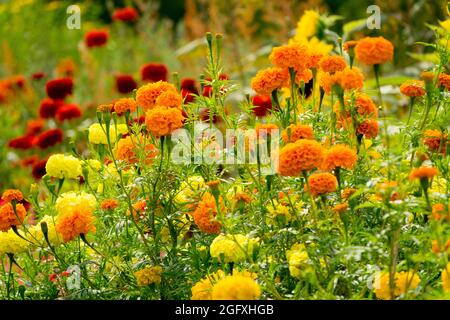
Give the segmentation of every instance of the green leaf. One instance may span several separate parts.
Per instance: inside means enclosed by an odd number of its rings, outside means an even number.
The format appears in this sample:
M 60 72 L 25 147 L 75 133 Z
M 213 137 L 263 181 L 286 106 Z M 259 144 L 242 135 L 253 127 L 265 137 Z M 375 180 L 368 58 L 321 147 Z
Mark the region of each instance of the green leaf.
M 402 76 L 391 76 L 389 77 L 384 77 L 380 78 L 380 86 L 389 85 L 397 86 L 410 79 L 410 77 Z M 375 79 L 371 79 L 366 81 L 366 88 L 375 88 L 376 86 L 376 81 Z
M 412 53 L 408 53 L 408 55 L 417 60 L 422 61 L 431 62 L 437 64 L 439 64 L 439 55 L 436 53 L 428 53 L 424 54 Z
M 343 28 L 343 32 L 346 37 L 352 33 L 352 32 L 357 31 L 363 29 L 366 25 L 366 20 L 368 19 L 360 19 L 358 20 L 354 20 L 344 24 Z

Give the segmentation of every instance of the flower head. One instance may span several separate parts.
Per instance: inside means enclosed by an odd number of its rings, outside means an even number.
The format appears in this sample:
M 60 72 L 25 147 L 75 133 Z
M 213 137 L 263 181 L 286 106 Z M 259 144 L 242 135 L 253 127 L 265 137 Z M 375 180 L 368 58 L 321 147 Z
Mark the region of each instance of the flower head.
M 86 33 L 84 38 L 86 46 L 89 48 L 98 47 L 104 46 L 107 42 L 109 37 L 108 31 L 104 29 L 95 29 L 91 30 Z
M 130 98 L 122 98 L 114 102 L 114 110 L 119 116 L 125 114 L 128 110 L 130 113 L 136 111 L 137 107 L 136 101 L 134 99 Z
M 27 214 L 25 207 L 20 203 L 16 203 L 14 208 L 13 204 L 8 202 L 0 206 L 0 231 L 6 232 L 13 226 L 17 226 L 22 225 Z
M 287 85 L 289 78 L 288 73 L 286 69 L 276 68 L 268 68 L 258 72 L 251 82 L 251 86 L 254 91 L 259 95 L 270 95 L 274 90 L 279 89 Z
M 142 81 L 154 82 L 163 81 L 167 81 L 168 77 L 168 70 L 166 66 L 166 65 L 158 63 L 147 63 L 141 67 L 141 75 Z
M 139 13 L 132 7 L 125 7 L 123 8 L 119 8 L 114 11 L 112 16 L 113 20 L 124 22 L 131 22 L 137 20 L 139 17 Z
M 252 278 L 240 275 L 229 275 L 219 280 L 213 287 L 211 296 L 213 300 L 255 300 L 259 298 L 261 294 L 261 290 L 258 284 Z
M 258 239 L 252 239 L 244 235 L 238 234 L 230 234 L 226 235 L 220 235 L 215 238 L 211 244 L 210 248 L 210 252 L 211 256 L 217 258 L 219 261 L 227 263 L 230 262 L 236 262 L 245 261 L 247 257 L 251 257 L 252 255 L 255 244 L 258 242 Z
M 437 175 L 438 171 L 436 168 L 432 167 L 418 167 L 420 168 L 413 169 L 410 174 L 409 177 L 410 180 L 419 179 L 430 179 Z
M 71 191 L 72 192 L 67 192 L 60 195 L 57 199 L 55 204 L 55 208 L 58 214 L 62 214 L 72 212 L 77 210 L 81 210 L 85 212 L 93 213 L 96 208 L 97 204 L 96 198 L 91 194 L 87 193 L 83 191 L 79 192 L 75 192 Z
M 5 254 L 17 254 L 25 251 L 29 248 L 30 244 L 29 242 L 23 239 L 16 234 L 13 230 L 10 230 L 6 232 L 0 232 L 0 257 L 4 255 Z
M 59 78 L 51 80 L 46 83 L 46 92 L 48 97 L 55 100 L 59 99 L 63 99 L 72 94 L 73 86 L 73 81 L 71 78 L 67 77 L 65 78 Z
M 156 137 L 164 136 L 170 134 L 177 129 L 183 127 L 184 116 L 181 110 L 176 108 L 171 108 L 167 109 L 162 107 L 157 107 L 146 112 L 145 121 L 147 129 L 152 134 Z
M 138 286 L 147 286 L 151 284 L 157 283 L 158 285 L 161 281 L 161 275 L 163 271 L 162 267 L 160 266 L 146 266 L 146 267 L 140 270 L 135 272 L 134 274 L 136 278 Z
M 406 96 L 411 97 L 420 97 L 424 96 L 426 92 L 424 88 L 424 81 L 416 80 L 409 80 L 405 82 L 400 86 L 400 92 Z
M 147 111 L 157 106 L 156 101 L 160 95 L 164 92 L 171 91 L 176 93 L 176 89 L 174 85 L 163 81 L 157 81 L 159 82 L 149 83 L 139 88 L 136 92 L 136 101 L 138 105 L 142 107 L 146 111 Z
M 16 201 L 20 201 L 23 200 L 23 195 L 21 191 L 16 189 L 9 189 L 5 191 L 4 191 L 1 197 L 2 200 L 6 202 L 10 202 L 14 200 Z
M 322 195 L 328 193 L 336 191 L 337 187 L 337 181 L 336 177 L 332 174 L 328 173 L 314 173 L 308 177 L 309 192 L 314 196 Z
M 310 125 L 292 124 L 282 131 L 281 135 L 284 142 L 285 143 L 294 142 L 301 139 L 307 139 L 312 140 L 314 137 L 313 129 Z
M 115 83 L 117 91 L 122 94 L 128 94 L 132 92 L 133 92 L 133 90 L 137 88 L 137 84 L 132 75 L 123 74 L 119 74 L 115 76 Z
M 333 74 L 338 71 L 343 71 L 346 67 L 347 66 L 346 62 L 344 58 L 340 56 L 326 56 L 321 59 L 319 63 L 320 68 L 323 72 L 327 72 L 331 74 Z
M 80 160 L 72 156 L 67 156 L 63 154 L 56 154 L 49 157 L 46 164 L 46 171 L 49 176 L 61 179 L 65 178 L 70 179 L 75 179 L 79 177 L 82 173 L 81 164 Z
M 78 209 L 66 211 L 59 215 L 56 224 L 56 228 L 57 232 L 61 235 L 64 242 L 68 242 L 83 234 L 84 236 L 90 232 L 95 232 L 96 230 L 95 225 L 94 227 L 95 218 L 92 213 L 88 210 Z
M 194 212 L 192 213 L 194 221 L 201 231 L 206 233 L 213 234 L 219 233 L 221 228 L 221 224 L 216 217 L 218 213 L 216 201 L 213 195 L 208 192 L 206 192 L 202 197 L 201 201 L 198 204 Z
M 347 169 L 352 169 L 357 161 L 357 156 L 356 152 L 352 149 L 345 145 L 337 145 L 332 147 L 328 150 L 325 153 L 324 159 L 322 165 L 322 170 L 333 170 L 337 168 L 337 167 Z
M 274 65 L 279 68 L 284 68 L 305 69 L 308 61 L 307 47 L 296 43 L 290 43 L 292 44 L 285 45 L 278 47 L 273 48 L 269 58 Z
M 309 171 L 320 166 L 323 159 L 323 148 L 319 143 L 313 140 L 300 139 L 293 143 L 288 143 L 285 147 L 281 149 L 279 156 L 279 173 L 284 176 L 298 176 L 303 171 Z
M 382 37 L 367 37 L 358 41 L 357 45 L 355 47 L 356 59 L 363 63 L 363 64 L 370 65 L 380 64 L 391 61 L 393 57 L 394 48 L 391 42 Z

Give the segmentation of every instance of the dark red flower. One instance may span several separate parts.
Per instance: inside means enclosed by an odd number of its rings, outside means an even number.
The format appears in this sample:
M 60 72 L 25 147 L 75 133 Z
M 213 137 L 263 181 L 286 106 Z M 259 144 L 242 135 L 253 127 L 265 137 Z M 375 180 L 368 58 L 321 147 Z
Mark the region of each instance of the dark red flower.
M 67 96 L 72 94 L 73 85 L 73 81 L 71 78 L 65 77 L 67 78 L 59 78 L 48 81 L 46 85 L 46 90 L 47 96 L 53 99 L 63 99 Z
M 261 117 L 267 115 L 268 110 L 272 109 L 272 104 L 271 97 L 268 95 L 258 95 L 254 97 L 253 96 L 252 102 L 255 107 L 251 110 L 256 116 Z
M 200 110 L 199 115 L 200 120 L 205 122 L 209 122 L 210 120 L 210 111 L 208 108 L 204 108 Z M 212 123 L 216 124 L 217 123 L 221 120 L 220 116 L 219 116 L 216 114 L 215 113 L 212 119 Z
M 196 83 L 195 79 L 191 78 L 183 78 L 181 82 L 181 89 L 184 89 L 194 93 L 198 94 L 197 86 Z
M 31 76 L 31 79 L 34 80 L 39 80 L 47 76 L 46 75 L 44 72 L 35 72 L 37 73 L 33 73 Z
M 116 9 L 113 14 L 112 19 L 118 21 L 128 22 L 135 21 L 139 16 L 137 10 L 132 7 L 126 7 L 124 8 Z
M 27 121 L 27 126 L 26 133 L 29 135 L 33 135 L 38 133 L 43 129 L 45 122 L 43 119 L 31 119 Z
M 116 87 L 118 92 L 124 94 L 128 94 L 132 92 L 133 90 L 137 88 L 137 84 L 132 75 L 120 74 L 116 76 Z
M 27 150 L 33 148 L 35 141 L 35 136 L 33 135 L 23 135 L 25 136 L 20 136 L 9 141 L 8 145 L 10 148 Z
M 32 170 L 32 174 L 34 178 L 38 180 L 42 178 L 46 173 L 46 167 L 47 159 L 43 159 L 45 160 L 41 160 L 33 164 Z
M 82 113 L 82 112 L 79 106 L 75 104 L 67 104 L 62 106 L 57 110 L 56 117 L 61 123 L 65 120 L 69 120 L 81 117 Z
M 93 29 L 95 30 L 88 31 L 85 35 L 85 42 L 86 46 L 90 48 L 95 47 L 99 47 L 103 46 L 107 43 L 109 35 L 107 30 L 101 29 Z
M 55 129 L 51 129 L 43 132 L 38 136 L 36 144 L 37 144 L 39 148 L 44 149 L 55 145 L 63 141 L 63 131 L 57 128 Z
M 212 94 L 212 87 L 210 86 L 204 86 L 202 95 L 206 97 L 210 97 Z
M 168 77 L 168 71 L 167 67 L 163 64 L 155 63 L 147 63 L 141 67 L 141 77 L 143 81 L 157 82 L 158 81 L 167 81 Z
M 181 94 L 183 98 L 185 103 L 189 103 L 193 101 L 195 99 L 195 95 L 196 93 L 191 91 L 187 89 L 183 89 L 182 87 L 181 92 Z
M 55 100 L 50 98 L 46 98 L 41 101 L 41 103 L 39 109 L 39 116 L 44 119 L 51 118 L 55 117 L 57 110 L 64 104 L 63 100 Z
M 23 167 L 33 166 L 33 165 L 39 161 L 39 157 L 36 155 L 33 155 L 26 157 L 21 160 L 20 162 Z
M 25 77 L 21 75 L 16 75 L 18 76 L 13 76 L 11 80 L 12 80 L 13 87 L 16 88 L 21 89 L 25 87 L 26 81 Z

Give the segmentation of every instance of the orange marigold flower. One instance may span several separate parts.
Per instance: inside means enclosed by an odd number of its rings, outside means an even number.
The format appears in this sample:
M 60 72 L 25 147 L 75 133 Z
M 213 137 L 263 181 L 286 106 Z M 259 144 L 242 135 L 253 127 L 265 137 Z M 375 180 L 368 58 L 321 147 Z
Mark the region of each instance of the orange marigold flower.
M 358 43 L 358 41 L 350 40 L 352 41 L 348 41 L 344 43 L 343 47 L 344 51 L 346 51 L 349 55 L 351 52 L 351 50 L 355 48 Z
M 6 232 L 13 226 L 17 226 L 21 224 L 24 220 L 27 214 L 25 207 L 21 203 L 17 203 L 15 207 L 16 211 L 15 214 L 13 206 L 10 202 L 3 204 L 0 208 L 0 231 Z
M 331 74 L 334 74 L 335 72 L 342 71 L 346 68 L 346 62 L 344 58 L 340 56 L 326 56 L 320 60 L 319 65 L 322 71 L 327 72 Z
M 422 71 L 420 75 L 420 78 L 426 82 L 430 82 L 434 81 L 434 77 L 435 77 L 434 73 L 430 71 Z
M 450 216 L 449 212 L 450 212 L 448 205 L 447 208 L 442 203 L 438 203 L 433 205 L 432 204 L 432 209 L 431 220 L 438 220 L 445 219 L 450 221 Z
M 314 135 L 312 127 L 308 125 L 302 125 L 290 124 L 286 129 L 282 131 L 281 135 L 283 140 L 285 144 L 290 142 L 294 142 L 301 139 L 307 139 L 312 140 L 314 137 Z
M 149 83 L 139 88 L 136 92 L 136 101 L 138 105 L 142 107 L 146 111 L 155 108 L 156 104 L 156 101 L 160 95 L 164 92 L 171 91 L 176 93 L 176 89 L 174 85 L 164 81 L 159 81 L 157 82 Z
M 309 59 L 307 63 L 306 67 L 312 69 L 318 69 L 319 67 L 320 60 L 323 58 L 323 54 L 315 54 L 310 52 L 309 55 Z
M 437 82 L 438 87 L 440 87 L 444 88 L 448 91 L 450 91 L 450 75 L 442 73 L 441 75 L 440 73 L 438 80 L 438 84 Z
M 215 234 L 219 233 L 221 228 L 221 224 L 216 218 L 218 212 L 217 208 L 216 201 L 213 195 L 208 192 L 206 192 L 202 197 L 201 201 L 198 204 L 194 212 L 192 213 L 194 221 L 201 231 L 210 234 Z
M 443 252 L 447 251 L 450 247 L 450 239 L 448 239 L 444 245 L 443 243 L 439 244 L 440 243 L 436 240 L 432 240 L 432 249 L 433 253 L 438 254 L 442 252 Z
M 394 48 L 391 42 L 382 37 L 366 37 L 358 41 L 355 47 L 356 58 L 362 63 L 367 65 L 371 65 L 380 64 L 391 61 L 393 58 Z
M 88 210 L 70 210 L 58 216 L 56 224 L 56 229 L 58 233 L 62 236 L 64 242 L 68 242 L 74 239 L 82 234 L 85 235 L 90 232 L 95 232 L 96 229 L 94 225 L 95 218 L 92 213 Z
M 6 202 L 10 202 L 13 200 L 19 201 L 23 200 L 23 195 L 21 191 L 16 189 L 8 189 L 10 190 L 6 190 L 2 195 L 1 199 L 5 201 Z
M 336 191 L 337 187 L 337 179 L 333 174 L 329 173 L 316 173 L 309 176 L 308 179 L 309 191 L 312 196 L 317 196 Z M 305 188 L 308 192 L 308 188 L 306 185 Z
M 357 129 L 357 133 L 363 135 L 367 138 L 369 139 L 371 138 L 375 138 L 378 134 L 379 130 L 379 126 L 377 121 L 372 119 L 366 119 L 359 125 Z
M 343 199 L 347 200 L 349 198 L 357 191 L 357 189 L 351 188 L 347 188 L 343 190 L 341 195 Z
M 133 210 L 132 214 L 134 219 L 138 221 L 145 212 L 147 208 L 147 204 L 146 200 L 143 199 L 138 201 L 132 205 Z M 128 209 L 127 214 L 128 215 L 130 215 L 130 211 Z
M 148 131 L 156 137 L 164 136 L 171 134 L 175 130 L 182 127 L 184 118 L 181 110 L 176 108 L 171 108 L 167 109 L 163 107 L 157 107 L 146 112 L 145 121 L 146 126 Z
M 330 94 L 335 84 L 338 84 L 340 74 L 330 74 L 326 72 L 320 72 L 319 75 L 319 83 L 321 87 L 322 87 L 326 94 Z
M 279 166 L 278 170 L 281 176 L 298 176 L 303 171 L 308 171 L 320 167 L 323 159 L 323 148 L 319 143 L 313 140 L 300 139 L 293 143 L 290 143 L 281 149 L 279 156 Z
M 175 108 L 179 108 L 181 109 L 183 98 L 178 92 L 170 91 L 165 91 L 160 94 L 156 100 L 156 105 L 159 107 Z
M 425 130 L 424 135 L 423 143 L 430 149 L 430 151 L 438 151 L 441 145 L 441 141 L 443 142 L 442 146 L 445 147 L 445 144 L 447 139 L 447 135 L 442 133 L 440 130 Z
M 108 113 L 112 112 L 114 109 L 114 105 L 112 104 L 99 104 L 97 108 L 97 112 Z
M 252 199 L 251 198 L 248 194 L 242 192 L 238 192 L 234 197 L 235 202 L 240 203 L 247 203 L 247 204 L 251 203 Z
M 358 113 L 362 116 L 373 116 L 377 117 L 378 116 L 378 112 L 377 108 L 375 104 L 369 95 L 362 93 L 358 93 L 355 102 L 356 108 Z
M 114 103 L 114 110 L 119 116 L 124 114 L 128 111 L 133 112 L 137 109 L 137 104 L 135 100 L 131 98 L 121 98 Z
M 136 152 L 139 150 L 144 150 L 145 154 L 145 164 L 151 164 L 153 160 L 158 154 L 158 150 L 156 146 L 146 141 L 147 139 L 141 135 L 134 137 L 128 136 L 119 140 L 115 149 L 116 153 L 117 160 L 123 160 L 129 163 L 137 163 L 139 159 L 138 158 Z
M 324 159 L 322 165 L 322 170 L 332 170 L 338 167 L 348 169 L 352 169 L 357 161 L 357 156 L 356 152 L 345 145 L 337 145 L 330 148 L 329 150 L 325 151 Z
M 406 80 L 400 87 L 400 92 L 406 96 L 411 97 L 420 97 L 424 96 L 426 92 L 424 88 L 424 81 L 416 80 Z
M 360 70 L 355 67 L 351 69 L 349 67 L 341 72 L 338 72 L 338 83 L 341 87 L 342 89 L 347 90 L 355 90 L 360 89 L 363 87 L 364 83 L 364 77 Z
M 307 47 L 296 43 L 285 45 L 273 48 L 269 58 L 273 64 L 277 67 L 282 68 L 289 68 L 302 69 L 306 68 L 306 66 L 309 60 Z
M 279 89 L 287 85 L 289 78 L 287 69 L 275 68 L 268 68 L 258 72 L 251 82 L 251 86 L 254 91 L 259 95 L 270 95 L 274 90 Z
M 332 209 L 333 212 L 340 214 L 345 213 L 348 209 L 348 203 L 343 203 L 335 205 Z
M 266 136 L 270 135 L 279 130 L 279 128 L 277 125 L 273 124 L 258 124 L 255 126 L 255 130 L 258 138 L 260 138 L 263 134 Z
M 313 74 L 311 70 L 309 69 L 303 69 L 296 71 L 296 73 L 295 82 L 299 84 L 302 82 L 305 84 L 310 82 L 312 80 L 313 76 Z
M 438 171 L 437 168 L 433 167 L 418 167 L 420 168 L 413 169 L 410 174 L 409 177 L 410 180 L 417 179 L 430 179 L 437 175 Z
M 119 204 L 119 201 L 116 199 L 106 199 L 102 201 L 100 206 L 102 210 L 113 210 L 117 208 Z

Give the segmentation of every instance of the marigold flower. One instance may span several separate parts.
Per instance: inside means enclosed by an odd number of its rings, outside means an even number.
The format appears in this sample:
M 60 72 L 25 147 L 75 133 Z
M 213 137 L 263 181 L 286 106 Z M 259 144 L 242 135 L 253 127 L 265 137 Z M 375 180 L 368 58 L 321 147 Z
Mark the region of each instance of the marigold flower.
M 343 71 L 337 73 L 338 75 L 338 83 L 341 87 L 342 89 L 347 90 L 357 90 L 362 88 L 364 84 L 364 77 L 360 70 L 355 67 L 351 69 L 349 68 L 348 68 Z
M 161 277 L 163 270 L 161 266 L 146 266 L 145 268 L 135 272 L 134 274 L 136 278 L 138 286 L 147 286 L 151 284 L 157 283 L 158 285 L 161 281 Z
M 225 277 L 217 282 L 213 287 L 211 296 L 213 300 L 255 300 L 259 298 L 261 294 L 261 290 L 259 286 L 256 281 L 249 277 L 238 275 L 231 275 Z
M 168 109 L 161 107 L 157 107 L 146 112 L 145 122 L 148 131 L 156 137 L 164 136 L 170 134 L 177 129 L 183 127 L 183 122 L 184 118 L 181 110 L 176 108 L 172 108 Z
M 259 95 L 270 95 L 274 90 L 279 89 L 287 85 L 289 78 L 288 73 L 286 69 L 276 68 L 268 68 L 258 72 L 251 82 L 251 86 L 254 91 Z
M 80 160 L 72 156 L 66 156 L 63 154 L 56 154 L 49 157 L 46 164 L 46 171 L 49 176 L 61 179 L 65 178 L 70 179 L 75 179 L 79 177 L 82 173 L 81 164 Z
M 430 179 L 437 175 L 438 171 L 435 167 L 418 167 L 420 168 L 413 169 L 410 174 L 409 177 L 410 180 L 419 179 Z
M 78 209 L 66 211 L 59 215 L 56 224 L 56 228 L 57 232 L 61 235 L 64 242 L 68 242 L 74 239 L 82 234 L 85 235 L 91 232 L 97 231 L 94 225 L 95 218 L 91 212 L 87 210 L 84 210 L 76 208 Z
M 252 102 L 253 106 L 252 111 L 256 116 L 261 117 L 267 115 L 268 111 L 272 109 L 272 103 L 270 95 L 257 95 L 252 98 Z
M 273 48 L 269 58 L 274 65 L 279 68 L 284 68 L 305 69 L 308 61 L 307 47 L 296 43 L 290 43 L 292 44 L 285 45 L 278 47 Z
M 5 191 L 4 191 L 1 197 L 2 200 L 6 202 L 10 202 L 14 200 L 16 201 L 20 201 L 23 200 L 23 195 L 21 191 L 16 189 L 9 189 Z
M 354 50 L 354 49 L 358 43 L 358 41 L 351 40 L 346 42 L 343 44 L 343 48 L 346 53 L 351 54 L 351 51 Z
M 440 74 L 438 80 L 438 84 L 437 82 L 438 87 L 444 88 L 448 91 L 450 91 L 450 75 L 446 74 L 442 73 L 444 74 Z
M 73 81 L 71 78 L 65 77 L 67 78 L 59 78 L 51 80 L 46 83 L 46 92 L 48 97 L 55 100 L 59 99 L 63 99 L 68 96 L 72 94 L 73 86 Z
M 301 139 L 307 139 L 312 140 L 314 137 L 313 128 L 309 125 L 300 125 L 290 124 L 286 129 L 282 131 L 281 135 L 284 142 L 286 144 L 290 142 L 294 142 Z
M 201 231 L 211 234 L 215 234 L 220 232 L 221 227 L 221 223 L 216 218 L 218 211 L 216 201 L 213 195 L 208 192 L 206 192 L 202 197 L 195 210 L 192 214 L 194 221 Z M 222 207 L 222 204 L 219 205 Z
M 115 76 L 115 83 L 117 91 L 122 94 L 128 94 L 132 92 L 133 92 L 133 90 L 137 88 L 137 84 L 132 75 L 123 74 L 119 74 Z
M 432 240 L 432 249 L 433 253 L 438 254 L 442 252 L 443 252 L 447 251 L 450 247 L 450 239 L 449 239 L 444 243 L 440 244 L 437 240 Z
M 308 83 L 312 80 L 313 76 L 313 74 L 311 70 L 309 69 L 299 69 L 301 70 L 296 70 L 295 81 L 297 84 L 301 84 L 303 81 L 303 84 L 307 84 Z
M 309 257 L 306 249 L 303 244 L 296 243 L 292 246 L 290 250 L 286 250 L 286 259 L 287 259 L 291 276 L 298 278 L 300 277 L 302 272 L 309 263 Z
M 181 89 L 184 89 L 196 94 L 198 94 L 198 88 L 197 90 L 196 80 L 192 78 L 185 78 L 181 80 L 181 84 L 180 85 Z
M 380 299 L 384 300 L 388 300 L 391 298 L 390 289 L 390 277 L 388 272 L 378 272 L 375 277 L 374 283 L 373 285 L 373 289 L 377 298 Z
M 422 71 L 420 75 L 420 78 L 426 82 L 430 82 L 434 81 L 434 77 L 435 77 L 434 73 L 430 71 Z
M 449 293 L 450 291 L 450 263 L 449 261 L 444 269 L 441 274 L 442 285 L 444 292 Z
M 138 161 L 137 153 L 139 150 L 143 150 L 146 164 L 151 164 L 153 160 L 157 155 L 158 151 L 157 147 L 149 142 L 146 138 L 142 136 L 136 136 L 133 138 L 130 136 L 128 136 L 119 140 L 115 149 L 116 156 L 118 160 L 123 160 L 129 163 L 137 163 Z
M 423 143 L 428 147 L 430 151 L 435 151 L 439 150 L 441 146 L 441 141 L 442 143 L 442 148 L 446 148 L 445 147 L 447 140 L 447 135 L 442 133 L 440 130 L 425 130 L 424 134 L 422 135 L 424 136 Z
M 54 129 L 50 129 L 43 132 L 37 137 L 36 144 L 40 149 L 45 149 L 53 146 L 63 141 L 63 132 L 60 128 L 56 128 Z
M 90 194 L 83 191 L 79 192 L 67 192 L 60 195 L 57 199 L 55 205 L 56 210 L 60 215 L 66 213 L 72 212 L 77 210 L 87 212 L 94 212 L 96 208 L 97 204 L 96 198 L 91 194 Z
M 343 203 L 335 205 L 332 209 L 333 212 L 336 213 L 340 214 L 344 213 L 349 210 L 347 209 L 349 208 L 348 203 Z
M 13 230 L 10 230 L 6 232 L 0 232 L 0 257 L 6 254 L 18 254 L 26 251 L 30 247 L 30 243 L 18 236 Z
M 107 145 L 108 143 L 106 133 L 104 132 L 105 126 L 98 123 L 93 123 L 89 128 L 88 138 L 90 143 L 95 144 L 103 144 Z M 115 125 L 110 125 L 109 131 L 110 141 L 112 144 L 115 143 L 117 138 L 124 134 L 128 132 L 127 124 L 117 124 L 117 129 Z
M 147 209 L 147 203 L 145 199 L 141 199 L 133 204 L 132 207 L 133 211 L 132 212 L 133 217 L 136 221 L 140 219 Z M 127 214 L 128 215 L 130 215 L 130 211 L 128 209 Z
M 136 101 L 138 105 L 142 107 L 146 111 L 147 111 L 155 107 L 157 98 L 164 92 L 169 91 L 176 92 L 175 86 L 169 83 L 162 81 L 157 81 L 159 82 L 149 83 L 139 88 L 136 93 Z
M 406 96 L 411 97 L 420 97 L 425 96 L 426 92 L 424 88 L 424 81 L 416 80 L 407 80 L 407 81 L 403 83 L 400 87 L 400 92 Z
M 28 235 L 28 240 L 32 242 L 38 242 L 39 244 L 47 246 L 47 245 L 41 225 L 44 222 L 47 226 L 47 237 L 51 245 L 58 245 L 62 243 L 62 238 L 56 230 L 56 222 L 58 218 L 53 216 L 45 215 L 37 224 L 33 226 L 28 229 L 29 234 Z
M 158 107 L 177 108 L 181 108 L 182 103 L 183 99 L 181 95 L 178 93 L 174 91 L 166 91 L 161 93 L 158 97 L 155 102 Z
M 26 133 L 31 135 L 38 134 L 43 129 L 45 122 L 45 120 L 41 119 L 31 119 L 27 121 L 26 127 Z
M 104 29 L 94 29 L 89 31 L 85 34 L 84 39 L 85 43 L 88 48 L 99 47 L 103 46 L 107 43 L 109 36 L 108 31 Z
M 328 193 L 336 191 L 337 185 L 337 181 L 336 177 L 332 174 L 328 173 L 314 173 L 308 177 L 309 192 L 314 196 L 322 195 Z M 307 186 L 305 187 L 308 192 Z
M 279 156 L 279 173 L 283 176 L 298 176 L 303 171 L 308 171 L 320 167 L 323 159 L 323 148 L 319 143 L 313 140 L 300 139 L 293 143 L 288 143 L 285 147 L 281 149 Z
M 125 114 L 128 110 L 130 113 L 136 111 L 137 107 L 137 104 L 135 100 L 131 98 L 122 98 L 114 102 L 114 112 L 116 112 L 119 116 Z
M 326 72 L 320 72 L 319 75 L 319 83 L 322 88 L 326 94 L 330 94 L 333 90 L 333 86 L 338 84 L 340 72 L 334 74 L 330 74 Z
M 106 211 L 109 210 L 113 210 L 117 208 L 119 204 L 119 201 L 116 199 L 106 199 L 102 201 L 100 205 L 101 209 Z
M 346 169 L 352 169 L 357 161 L 357 156 L 356 152 L 345 145 L 336 145 L 325 151 L 324 159 L 322 165 L 322 170 L 333 170 L 338 167 Z
M 212 289 L 215 283 L 222 278 L 223 278 L 227 275 L 221 270 L 219 270 L 207 276 L 199 281 L 192 287 L 191 291 L 192 293 L 191 300 L 211 300 L 212 298 Z
M 377 121 L 372 119 L 366 119 L 362 123 L 361 122 L 357 128 L 357 133 L 369 139 L 374 138 L 378 135 L 379 130 L 379 126 Z
M 70 120 L 78 118 L 82 116 L 82 112 L 79 106 L 75 104 L 67 104 L 65 105 L 64 105 L 59 108 L 58 109 L 56 113 L 56 117 L 58 121 L 62 122 L 66 120 Z
M 141 75 L 142 81 L 158 82 L 159 81 L 167 81 L 168 77 L 168 71 L 167 67 L 163 64 L 157 63 L 147 63 L 141 67 Z
M 340 56 L 327 56 L 325 57 L 324 57 L 320 60 L 319 65 L 322 71 L 327 72 L 331 74 L 333 74 L 338 71 L 343 71 L 346 67 L 347 66 L 346 62 L 344 58 Z
M 56 113 L 60 107 L 64 104 L 64 101 L 60 99 L 54 100 L 56 99 L 46 98 L 41 101 L 39 109 L 39 116 L 44 119 L 51 118 L 55 117 Z
M 343 190 L 341 195 L 344 200 L 346 200 L 350 198 L 357 190 L 358 189 L 351 188 L 347 188 Z
M 37 180 L 41 179 L 46 173 L 46 167 L 47 159 L 43 159 L 43 160 L 38 161 L 32 165 L 32 173 L 33 177 Z
M 397 190 L 398 185 L 396 181 L 386 181 L 377 184 L 375 189 L 377 190 L 376 194 L 376 197 L 382 200 L 388 199 L 391 201 L 395 201 L 400 199 L 401 198 L 399 194 L 396 190 Z
M 225 263 L 232 262 L 236 262 L 245 261 L 247 257 L 252 257 L 253 250 L 256 243 L 258 243 L 259 239 L 252 239 L 244 235 L 240 234 L 231 234 L 227 235 L 220 235 L 216 237 L 213 241 L 210 246 L 210 252 L 211 256 L 216 258 L 220 261 Z
M 405 294 L 416 289 L 420 282 L 420 278 L 418 274 L 416 272 L 412 271 L 400 271 L 396 276 L 395 283 L 395 287 L 394 294 L 397 296 L 401 296 L 399 295 Z
M 380 64 L 391 61 L 393 57 L 394 48 L 391 42 L 382 37 L 367 37 L 358 41 L 357 45 L 355 47 L 356 59 L 362 63 L 367 65 L 371 65 Z
M 125 8 L 121 8 L 117 9 L 113 12 L 112 19 L 118 21 L 127 22 L 131 22 L 137 20 L 139 16 L 138 12 L 132 7 L 123 7 Z
M 26 135 L 17 137 L 13 139 L 8 142 L 8 146 L 9 148 L 26 150 L 30 149 L 34 147 L 36 141 L 36 137 L 33 135 L 28 134 Z
M 9 202 L 0 206 L 0 231 L 6 232 L 13 226 L 18 226 L 22 224 L 27 214 L 25 207 L 20 203 L 15 203 L 15 213 L 14 208 L 12 204 Z
M 437 204 L 432 205 L 432 209 L 431 220 L 438 220 L 445 219 L 450 221 L 450 212 L 449 207 L 443 206 L 445 205 L 441 203 L 437 203 Z

